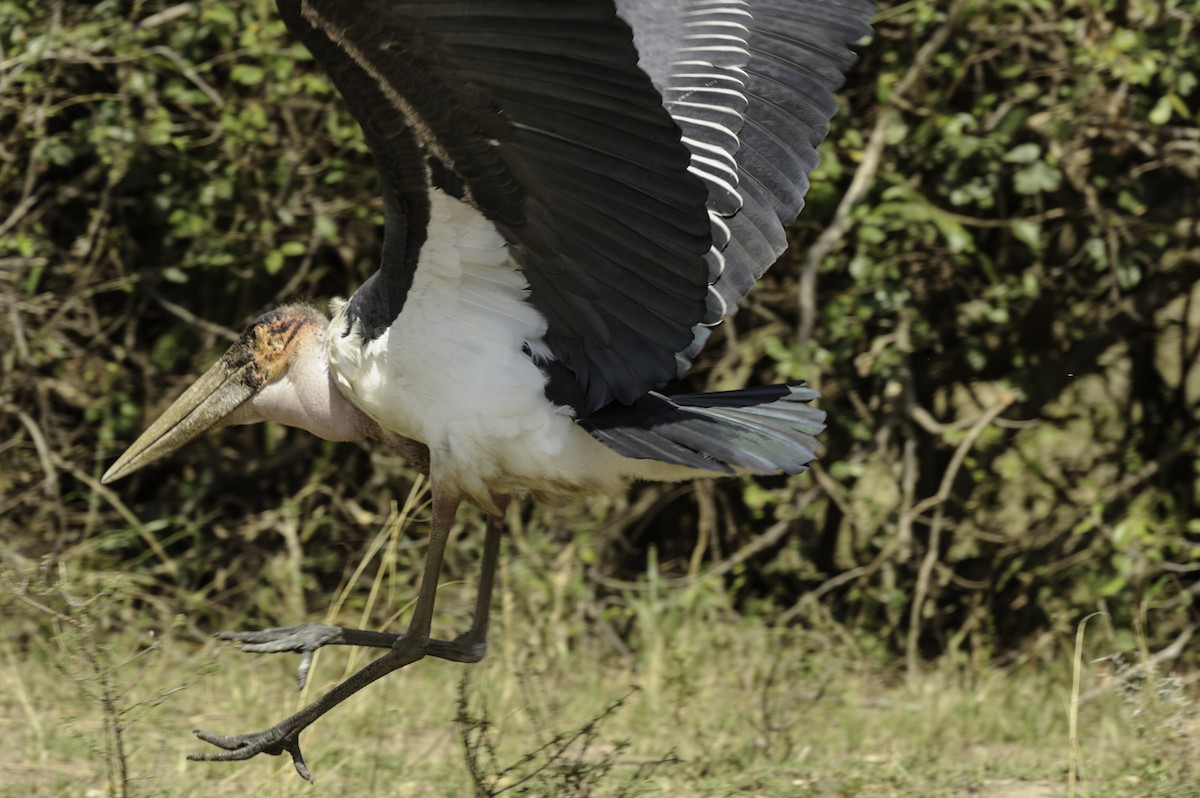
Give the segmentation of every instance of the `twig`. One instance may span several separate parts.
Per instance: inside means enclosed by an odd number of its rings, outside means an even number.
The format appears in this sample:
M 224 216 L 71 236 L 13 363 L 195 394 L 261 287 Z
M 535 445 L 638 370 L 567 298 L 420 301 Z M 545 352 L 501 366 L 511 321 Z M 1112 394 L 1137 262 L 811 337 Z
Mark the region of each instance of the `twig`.
M 844 584 L 848 583 L 874 569 L 872 565 L 853 568 L 829 579 L 807 594 L 808 598 L 815 600 Z
M 136 516 L 120 499 L 114 492 L 74 465 L 66 461 L 56 453 L 51 452 L 50 456 L 53 463 L 61 470 L 65 470 L 107 501 L 125 520 L 158 558 L 167 574 L 173 579 L 178 577 L 178 566 L 150 531 L 149 532 Z
M 299 267 L 293 271 L 288 281 L 275 295 L 275 303 L 283 302 L 294 296 L 300 286 L 311 270 L 315 255 L 321 242 L 321 227 L 319 223 L 322 214 L 314 201 L 314 222 L 311 229 L 304 255 Z
M 45 475 L 44 480 L 44 490 L 48 498 L 56 501 L 59 497 L 59 485 L 57 473 L 51 461 L 51 456 L 49 447 L 37 424 L 32 417 L 16 406 L 10 403 L 5 403 L 4 410 L 15 415 L 26 429 L 35 447 Z
M 918 405 L 916 400 L 911 356 L 913 349 L 911 341 L 911 312 L 906 307 L 899 312 L 896 334 L 896 348 L 902 355 L 902 398 L 905 416 L 899 421 L 904 437 L 902 450 L 900 514 L 896 537 L 902 561 L 908 561 L 913 551 L 912 525 L 915 517 L 912 511 L 915 501 L 919 468 L 917 461 L 917 437 L 912 425 Z
M 881 113 L 871 134 L 861 162 L 848 189 L 840 202 L 833 219 L 807 251 L 801 269 L 799 292 L 799 319 L 798 342 L 802 345 L 810 340 L 815 323 L 816 309 L 816 275 L 819 264 L 848 231 L 851 225 L 850 215 L 854 207 L 864 199 L 878 170 L 886 142 L 885 135 L 896 115 L 894 110 L 889 109 Z
M 906 643 L 906 661 L 910 679 L 917 673 L 917 649 L 921 626 L 920 621 L 924 605 L 928 595 L 931 577 L 938 558 L 941 528 L 944 518 L 942 505 L 950 497 L 954 481 L 968 453 L 984 430 L 996 416 L 1011 404 L 1012 396 L 1003 393 L 978 419 L 958 446 L 947 467 L 936 494 L 917 503 L 908 512 L 906 521 L 910 523 L 928 509 L 938 508 L 931 526 L 927 550 L 920 567 L 910 614 L 908 635 Z
M 819 264 L 847 233 L 852 223 L 851 212 L 865 198 L 878 170 L 886 144 L 886 135 L 899 115 L 897 107 L 939 51 L 944 47 L 970 0 L 957 0 L 948 13 L 944 23 L 919 51 L 912 65 L 889 96 L 889 106 L 881 112 L 871 133 L 860 164 L 830 223 L 808 250 L 801 268 L 799 296 L 799 316 L 798 342 L 802 345 L 810 339 L 815 324 L 816 306 L 816 275 Z
M 239 334 L 225 327 L 206 320 L 197 316 L 185 308 L 167 299 L 147 284 L 145 288 L 147 294 L 159 304 L 165 310 L 186 322 L 202 329 L 216 336 L 232 342 L 238 340 Z
M 9 215 L 0 225 L 0 235 L 4 235 L 13 227 L 22 220 L 44 195 L 47 190 L 45 186 L 35 191 L 31 191 L 23 196 L 13 208 Z M 31 176 L 35 175 L 35 171 L 31 168 L 27 174 Z
M 704 578 L 723 575 L 764 549 L 778 542 L 788 532 L 791 525 L 789 520 L 785 519 L 777 522 L 760 535 L 733 554 L 710 569 L 699 575 L 656 580 L 653 586 L 637 582 L 614 579 L 592 571 L 588 578 L 613 589 L 639 591 L 665 587 L 672 588 L 686 587 L 697 583 Z
M 704 558 L 709 546 L 710 540 L 715 540 L 717 536 L 717 515 L 712 480 L 699 480 L 693 484 L 693 491 L 699 515 L 697 526 L 697 541 L 689 560 L 688 577 L 697 577 L 701 572 Z
M 179 18 L 195 11 L 195 3 L 189 2 L 183 2 L 167 8 L 143 19 L 138 26 L 143 29 L 149 29 L 173 22 Z
M 920 405 L 914 404 L 910 411 L 911 418 L 923 429 L 933 435 L 944 437 L 948 431 L 966 429 L 976 423 L 978 417 L 959 419 L 955 421 L 946 423 L 937 421 L 930 412 Z M 1007 429 L 1029 429 L 1042 425 L 1043 421 L 1037 418 L 1024 420 L 1002 419 L 995 419 L 995 425 Z
M 165 46 L 160 45 L 149 48 L 149 52 L 160 54 L 166 58 L 178 69 L 180 73 L 192 83 L 215 105 L 219 107 L 226 105 L 223 97 L 194 70 L 191 66 L 186 63 L 180 55 L 173 50 Z
M 20 363 L 25 364 L 29 363 L 31 359 L 31 355 L 21 319 L 17 302 L 13 301 L 8 304 L 11 321 L 13 334 L 13 341 L 15 345 L 17 360 Z
M 850 525 L 856 539 L 858 530 L 857 531 L 853 510 L 845 490 L 825 469 L 819 462 L 815 461 L 809 464 L 809 470 L 818 485 Z

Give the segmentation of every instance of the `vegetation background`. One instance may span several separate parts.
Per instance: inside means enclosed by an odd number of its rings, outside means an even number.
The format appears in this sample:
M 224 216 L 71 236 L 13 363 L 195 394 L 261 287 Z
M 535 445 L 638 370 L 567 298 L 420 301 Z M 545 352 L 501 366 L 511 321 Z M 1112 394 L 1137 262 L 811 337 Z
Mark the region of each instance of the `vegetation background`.
M 1200 548 L 1200 4 L 1195 0 L 909 0 L 880 8 L 875 35 L 849 79 L 790 251 L 709 347 L 686 387 L 707 390 L 803 378 L 819 386 L 830 421 L 821 462 L 803 477 L 636 487 L 626 496 L 550 508 L 524 503 L 512 513 L 492 661 L 464 685 L 455 723 L 454 666 L 420 664 L 345 716 L 346 731 L 307 732 L 310 764 L 347 789 L 447 794 L 898 795 L 1200 795 L 1195 690 Z M 303 786 L 283 765 L 184 766 L 191 724 L 243 732 L 290 710 L 290 661 L 240 657 L 207 643 L 211 631 L 327 617 L 346 624 L 394 627 L 414 589 L 423 536 L 421 485 L 394 455 L 378 447 L 332 444 L 269 425 L 217 433 L 111 489 L 97 482 L 109 463 L 256 315 L 283 301 L 348 295 L 376 267 L 381 216 L 375 176 L 359 130 L 305 50 L 287 37 L 270 0 L 0 0 L 0 621 L 0 738 L 1 794 L 289 794 Z M 441 626 L 467 618 L 482 520 L 465 512 L 444 573 Z M 581 717 L 576 747 L 555 758 L 552 729 Z M 526 782 L 503 762 L 545 767 Z M 1083 661 L 1070 709 L 1072 654 Z M 1087 637 L 1077 646 L 1076 629 L 1095 612 Z M 601 738 L 604 722 L 629 746 Z

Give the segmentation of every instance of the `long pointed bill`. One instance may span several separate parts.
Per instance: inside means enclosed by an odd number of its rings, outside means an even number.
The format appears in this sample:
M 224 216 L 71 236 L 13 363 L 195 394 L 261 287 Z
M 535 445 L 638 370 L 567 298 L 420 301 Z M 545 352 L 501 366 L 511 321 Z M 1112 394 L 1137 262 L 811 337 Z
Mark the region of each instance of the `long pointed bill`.
M 174 451 L 220 423 L 257 392 L 262 383 L 253 360 L 237 365 L 227 353 L 193 384 L 125 451 L 103 476 L 101 482 L 107 485 Z

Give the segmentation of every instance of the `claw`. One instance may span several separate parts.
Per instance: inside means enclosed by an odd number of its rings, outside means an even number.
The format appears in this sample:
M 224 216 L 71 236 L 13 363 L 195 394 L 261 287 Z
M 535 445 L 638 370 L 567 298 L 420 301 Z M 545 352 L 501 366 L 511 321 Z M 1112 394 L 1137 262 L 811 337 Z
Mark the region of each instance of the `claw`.
M 315 780 L 310 771 L 307 767 L 302 754 L 300 750 L 298 736 L 285 748 L 293 758 L 293 764 L 298 774 L 311 784 L 315 784 Z
M 271 740 L 271 731 L 255 734 L 231 736 L 217 734 L 195 729 L 192 733 L 200 739 L 225 750 L 219 753 L 198 753 L 186 755 L 189 761 L 240 761 L 249 759 L 261 753 L 277 756 L 286 751 L 292 758 L 294 767 L 300 776 L 311 783 L 316 782 L 307 766 L 300 748 L 298 732 L 276 740 Z
M 297 672 L 297 677 L 298 689 L 302 690 L 305 688 L 307 677 L 313 661 L 314 655 L 314 650 L 304 651 L 301 657 Z

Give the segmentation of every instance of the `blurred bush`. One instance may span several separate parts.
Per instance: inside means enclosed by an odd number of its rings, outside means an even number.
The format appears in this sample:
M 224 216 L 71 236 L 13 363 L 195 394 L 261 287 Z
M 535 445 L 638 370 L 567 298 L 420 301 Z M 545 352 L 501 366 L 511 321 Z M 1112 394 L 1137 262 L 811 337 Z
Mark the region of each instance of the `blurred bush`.
M 806 378 L 821 386 L 830 421 L 821 465 L 802 478 L 636 488 L 627 496 L 560 509 L 526 507 L 514 520 L 512 578 L 526 580 L 531 618 L 568 599 L 590 621 L 621 625 L 637 614 L 621 598 L 647 569 L 684 580 L 706 570 L 719 574 L 743 611 L 765 613 L 783 623 L 846 624 L 914 657 L 960 651 L 975 656 L 1052 655 L 1082 614 L 1107 609 L 1117 646 L 1141 618 L 1153 645 L 1181 638 L 1200 620 L 1200 481 L 1197 474 L 1200 377 L 1200 127 L 1197 123 L 1200 7 L 1192 0 L 1007 0 L 970 4 L 915 0 L 880 10 L 876 37 L 851 76 L 789 254 L 712 343 L 689 388 Z M 111 490 L 97 485 L 105 466 L 255 315 L 285 300 L 348 295 L 375 266 L 382 218 L 375 177 L 359 131 L 303 48 L 287 38 L 271 2 L 0 0 L 0 498 L 0 556 L 12 563 L 47 555 L 98 570 L 128 569 L 146 581 L 146 601 L 199 615 L 227 611 L 275 622 L 323 608 L 412 481 L 389 451 L 322 442 L 269 425 L 221 432 Z M 470 579 L 479 535 L 461 536 L 448 570 Z M 414 540 L 396 551 L 401 572 L 422 554 Z M 562 587 L 563 568 L 590 579 Z M 857 174 L 860 191 L 838 208 Z

